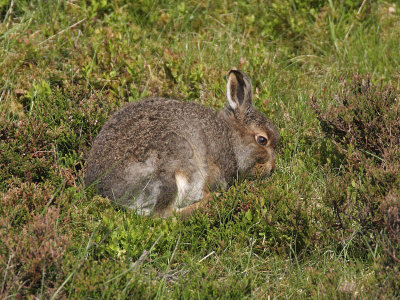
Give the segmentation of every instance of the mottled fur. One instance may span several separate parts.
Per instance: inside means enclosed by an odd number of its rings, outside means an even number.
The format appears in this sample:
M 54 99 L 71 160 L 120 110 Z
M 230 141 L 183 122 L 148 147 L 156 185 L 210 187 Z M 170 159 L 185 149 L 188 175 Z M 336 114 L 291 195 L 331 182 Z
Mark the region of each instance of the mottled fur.
M 190 213 L 200 205 L 200 201 L 209 197 L 209 192 L 219 187 L 226 188 L 238 174 L 245 174 L 257 164 L 263 164 L 267 174 L 275 168 L 275 148 L 279 137 L 276 129 L 269 120 L 255 109 L 252 103 L 251 83 L 247 75 L 240 71 L 234 70 L 230 72 L 228 84 L 228 107 L 219 114 L 210 109 L 195 103 L 169 99 L 155 98 L 129 104 L 113 115 L 103 128 L 95 140 L 87 161 L 86 176 L 85 181 L 86 185 L 95 184 L 99 193 L 122 205 L 133 208 L 147 215 L 151 213 L 166 217 L 174 212 Z M 268 138 L 268 145 L 264 146 L 257 144 L 254 136 L 261 133 Z

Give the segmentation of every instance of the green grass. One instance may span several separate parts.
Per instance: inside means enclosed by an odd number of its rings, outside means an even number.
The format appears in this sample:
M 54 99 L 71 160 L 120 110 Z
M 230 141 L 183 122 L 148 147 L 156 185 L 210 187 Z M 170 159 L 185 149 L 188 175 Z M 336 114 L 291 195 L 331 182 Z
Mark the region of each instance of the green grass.
M 400 252 L 390 232 L 398 223 L 388 226 L 388 212 L 400 207 L 400 185 L 398 181 L 375 180 L 366 170 L 368 166 L 378 164 L 380 160 L 362 160 L 358 167 L 354 167 L 351 154 L 342 149 L 334 137 L 326 134 L 310 102 L 313 95 L 324 109 L 337 104 L 335 97 L 353 73 L 370 74 L 373 84 L 381 82 L 399 89 L 400 7 L 393 2 L 369 1 L 357 16 L 362 1 L 320 1 L 316 0 L 264 1 L 157 1 L 141 0 L 14 1 L 0 0 L 0 297 L 74 298 L 134 298 L 249 298 L 253 299 L 308 298 L 399 298 Z M 213 195 L 215 200 L 205 211 L 198 212 L 186 220 L 177 217 L 166 219 L 147 218 L 113 206 L 83 185 L 85 158 L 96 135 L 110 114 L 126 103 L 148 96 L 177 97 L 219 109 L 225 104 L 226 73 L 233 67 L 242 68 L 253 80 L 255 105 L 279 127 L 282 136 L 276 172 L 266 180 L 259 179 L 236 182 L 229 190 Z M 377 196 L 379 206 L 369 210 L 377 213 L 369 228 L 357 216 L 363 212 L 365 200 Z M 391 199 L 384 190 L 386 182 L 391 183 Z

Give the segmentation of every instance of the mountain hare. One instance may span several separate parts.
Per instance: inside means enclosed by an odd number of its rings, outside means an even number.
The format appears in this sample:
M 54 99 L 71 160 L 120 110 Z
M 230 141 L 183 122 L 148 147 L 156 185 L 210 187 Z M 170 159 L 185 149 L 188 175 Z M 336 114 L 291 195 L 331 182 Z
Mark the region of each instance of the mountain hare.
M 249 174 L 256 165 L 260 166 L 266 175 L 275 169 L 276 157 L 275 151 L 279 137 L 277 129 L 264 115 L 257 111 L 253 105 L 251 79 L 241 70 L 231 70 L 228 77 L 227 90 L 227 104 L 225 109 L 219 113 L 199 104 L 170 99 L 152 98 L 129 104 L 113 115 L 104 126 L 95 140 L 87 161 L 85 182 L 86 186 L 96 184 L 98 193 L 121 205 L 137 210 L 138 213 L 147 215 L 151 214 L 166 217 L 176 212 L 188 215 L 211 198 L 210 192 L 219 188 L 225 188 L 239 175 Z

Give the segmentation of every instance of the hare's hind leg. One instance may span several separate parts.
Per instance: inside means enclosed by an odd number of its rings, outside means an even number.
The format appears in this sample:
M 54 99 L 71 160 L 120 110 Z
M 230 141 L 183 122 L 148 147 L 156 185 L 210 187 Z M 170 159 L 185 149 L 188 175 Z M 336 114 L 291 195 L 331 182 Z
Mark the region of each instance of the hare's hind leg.
M 164 178 L 163 188 L 158 195 L 157 203 L 154 209 L 154 214 L 163 217 L 171 216 L 175 212 L 185 215 L 189 215 L 208 201 L 210 197 L 208 196 L 209 192 L 203 174 L 200 170 L 193 172 L 190 176 L 185 172 L 181 170 L 176 170 L 173 176 L 169 176 Z M 173 179 L 168 181 L 167 178 Z
M 204 196 L 205 195 L 202 200 L 184 208 L 179 209 L 175 210 L 181 215 L 184 217 L 187 217 L 193 214 L 197 209 L 204 208 L 208 202 L 212 200 L 212 193 L 208 190 L 204 192 Z
M 176 172 L 175 176 L 177 188 L 177 194 L 175 202 L 175 211 L 180 214 L 186 216 L 190 215 L 199 208 L 204 206 L 209 200 L 212 196 L 209 190 L 204 176 L 202 170 L 198 169 L 190 177 L 186 176 L 184 172 Z

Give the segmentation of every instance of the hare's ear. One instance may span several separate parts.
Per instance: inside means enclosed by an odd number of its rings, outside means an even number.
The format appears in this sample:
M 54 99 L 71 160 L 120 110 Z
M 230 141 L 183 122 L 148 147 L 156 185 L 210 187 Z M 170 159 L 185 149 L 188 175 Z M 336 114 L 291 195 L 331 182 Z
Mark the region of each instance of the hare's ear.
M 240 109 L 241 110 L 245 109 L 249 106 L 252 106 L 253 104 L 252 86 L 250 78 L 242 71 L 238 70 L 231 70 L 228 75 L 227 90 L 227 97 L 229 105 L 232 110 Z

